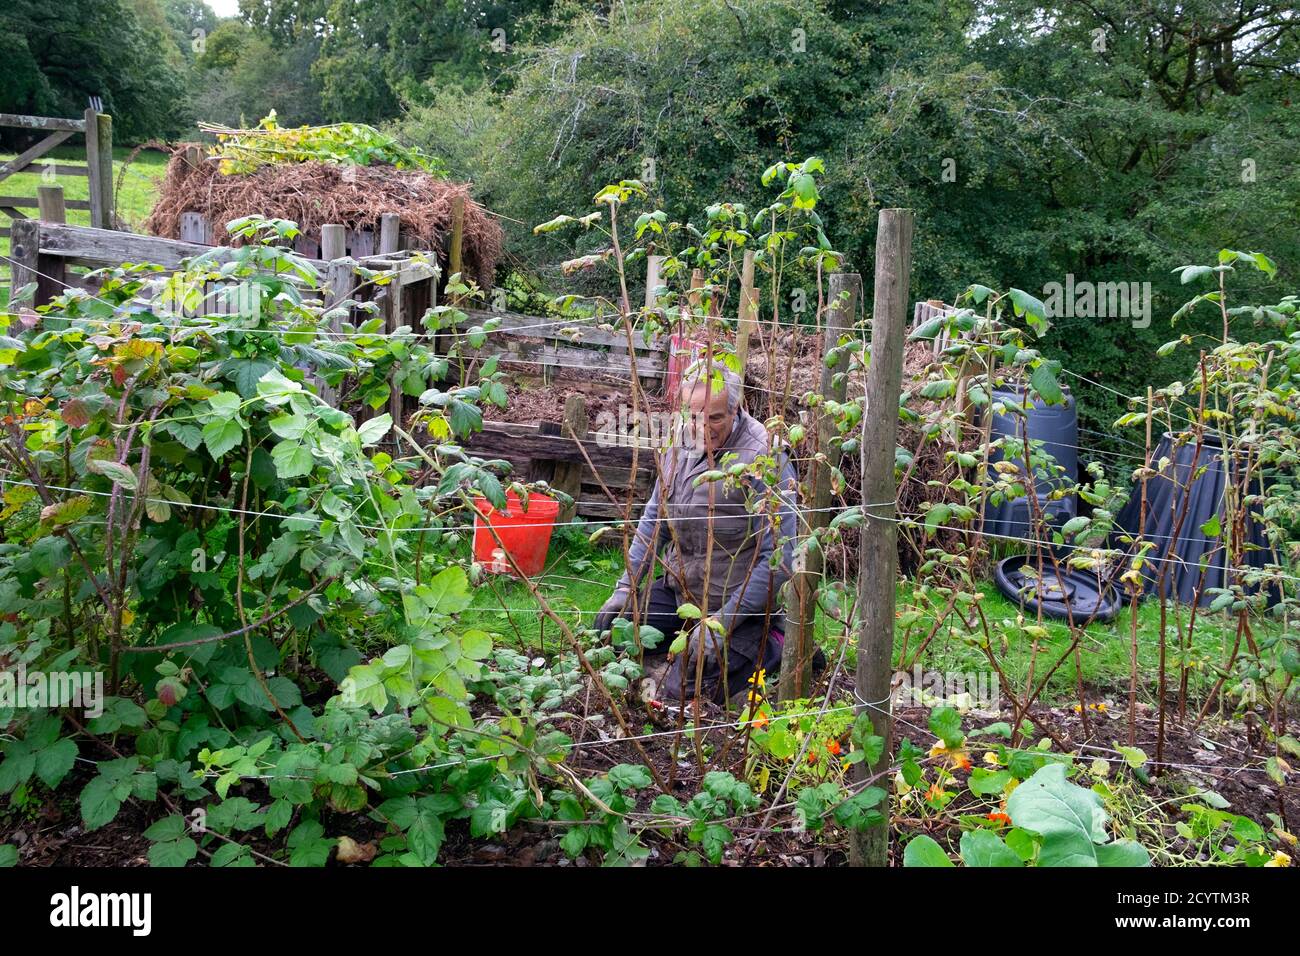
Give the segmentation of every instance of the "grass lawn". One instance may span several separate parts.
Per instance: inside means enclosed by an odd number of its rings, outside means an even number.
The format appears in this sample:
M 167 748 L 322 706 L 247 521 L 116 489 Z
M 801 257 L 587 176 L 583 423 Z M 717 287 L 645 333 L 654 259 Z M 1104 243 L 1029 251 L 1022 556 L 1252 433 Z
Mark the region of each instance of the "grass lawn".
M 114 148 L 114 186 L 117 191 L 115 201 L 117 213 L 130 230 L 139 231 L 154 205 L 169 157 L 156 150 L 142 150 L 126 168 L 125 177 L 121 173 L 132 148 Z M 12 196 L 36 197 L 38 185 L 45 184 L 39 172 L 20 172 L 0 182 L 0 192 Z M 88 180 L 81 176 L 59 176 L 53 184 L 62 186 L 67 200 L 88 200 Z M 62 164 L 84 166 L 84 151 L 76 147 L 58 147 L 37 161 L 53 160 Z M 9 263 L 0 258 L 0 304 L 8 301 L 10 276 Z M 89 210 L 68 210 L 68 221 L 73 224 L 89 225 Z M 9 254 L 9 236 L 0 237 L 0 256 Z M 13 159 L 15 154 L 0 154 L 0 163 Z M 36 210 L 23 209 L 24 215 L 35 216 Z M 0 224 L 9 227 L 8 217 L 0 217 Z
M 611 592 L 621 567 L 621 553 L 615 549 L 589 546 L 582 528 L 558 530 L 543 574 L 533 580 L 550 605 L 572 627 L 587 624 Z M 465 622 L 499 634 L 507 643 L 526 651 L 552 654 L 562 650 L 563 639 L 556 625 L 541 614 L 526 585 L 506 575 L 488 575 L 476 590 Z M 1112 623 L 1089 625 L 1078 648 L 1085 683 L 1091 696 L 1100 691 L 1121 699 L 1127 695 L 1130 646 L 1130 612 L 1126 606 Z M 1008 678 L 1022 691 L 1033 652 L 1032 641 L 1021 634 L 1000 647 L 999 624 L 1016 620 L 1018 608 L 989 582 L 984 585 L 983 610 L 993 634 L 998 657 Z M 985 674 L 990 668 L 981 651 L 963 640 L 965 630 L 960 619 L 952 615 L 930 642 L 920 662 L 922 669 Z M 1193 657 L 1203 663 L 1192 672 L 1192 696 L 1202 697 L 1215 680 L 1209 665 L 1221 661 L 1232 640 L 1234 622 L 1220 613 L 1210 615 L 1203 610 L 1198 615 Z M 1138 608 L 1139 699 L 1152 701 L 1159 650 L 1159 603 L 1145 600 Z M 1039 641 L 1035 669 L 1040 678 L 1070 646 L 1070 632 L 1065 623 L 1045 619 L 1046 638 Z M 1075 665 L 1073 653 L 1053 674 L 1042 702 L 1068 705 L 1075 700 Z M 1176 619 L 1186 628 L 1190 607 L 1168 605 L 1167 661 L 1170 687 L 1177 688 Z M 843 627 L 818 612 L 817 637 L 832 660 L 840 654 Z M 906 642 L 909 656 L 929 630 L 932 617 L 914 624 L 909 635 L 900 628 L 895 635 L 896 661 Z M 903 611 L 914 604 L 912 583 L 902 582 L 897 593 L 898 609 Z M 851 671 L 856 659 L 851 643 L 844 658 Z

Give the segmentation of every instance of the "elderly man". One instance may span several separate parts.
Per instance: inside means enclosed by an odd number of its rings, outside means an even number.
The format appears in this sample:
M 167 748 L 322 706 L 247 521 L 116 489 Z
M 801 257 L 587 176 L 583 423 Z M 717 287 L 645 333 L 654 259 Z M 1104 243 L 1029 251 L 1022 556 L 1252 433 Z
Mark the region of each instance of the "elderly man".
M 747 474 L 738 479 L 699 481 L 706 472 L 771 456 L 769 437 L 763 425 L 740 407 L 741 380 L 722 365 L 705 370 L 698 362 L 684 376 L 680 397 L 690 425 L 658 457 L 658 476 L 628 551 L 626 568 L 613 593 L 594 619 L 597 631 L 605 631 L 619 617 L 655 627 L 667 636 L 651 653 L 665 653 L 680 634 L 687 637 L 686 647 L 676 654 L 660 689 L 664 698 L 680 701 L 696 697 L 701 656 L 704 660 L 698 694 L 720 703 L 743 688 L 758 668 L 770 669 L 779 664 L 781 649 L 770 628 L 780 620 L 776 609 L 779 588 L 790 576 L 795 531 L 796 473 L 784 454 L 766 466 L 767 474 L 779 476 L 773 488 L 759 475 Z M 720 632 L 698 619 L 679 617 L 678 608 L 690 602 L 722 626 Z M 664 570 L 657 578 L 653 573 L 657 557 Z M 634 608 L 632 582 L 637 581 Z

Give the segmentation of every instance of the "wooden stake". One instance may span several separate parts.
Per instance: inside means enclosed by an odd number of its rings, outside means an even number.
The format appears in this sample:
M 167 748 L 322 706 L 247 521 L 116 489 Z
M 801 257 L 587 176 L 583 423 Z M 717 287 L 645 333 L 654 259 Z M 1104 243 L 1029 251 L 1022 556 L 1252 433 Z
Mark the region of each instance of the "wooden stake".
M 66 223 L 66 206 L 64 194 L 62 187 L 57 185 L 51 186 L 42 185 L 37 187 L 38 197 L 38 219 L 47 222 Z
M 580 498 L 582 479 L 585 469 L 585 464 L 576 462 L 558 462 L 555 466 L 553 478 L 550 484 L 557 490 L 563 492 L 575 499 L 575 503 L 561 509 L 559 522 L 572 522 L 577 510 L 576 501 Z M 586 439 L 588 431 L 588 420 L 585 396 L 575 393 L 568 396 L 566 400 L 562 425 L 560 433 L 564 438 L 582 440 Z
M 751 338 L 757 324 L 759 301 L 758 292 L 754 284 L 754 251 L 747 251 L 744 256 L 742 272 L 737 330 L 736 352 L 739 362 L 742 383 L 746 369 Z
M 380 216 L 380 236 L 378 253 L 383 254 L 391 254 L 397 252 L 400 247 L 400 215 L 396 213 L 385 213 Z
M 785 622 L 779 693 L 781 701 L 807 697 L 812 689 L 812 658 L 815 650 L 814 631 L 817 604 L 816 591 L 824 569 L 824 559 L 820 548 L 798 552 Z M 807 492 L 803 499 L 808 508 L 800 524 L 800 537 L 810 537 L 829 523 L 832 498 L 831 469 L 839 464 L 840 453 L 830 442 L 836 431 L 833 419 L 823 408 L 817 415 L 817 451 L 825 454 L 827 460 L 814 462 L 809 477 Z M 854 325 L 861 296 L 861 279 L 858 274 L 836 273 L 829 277 L 830 308 L 827 312 L 823 348 L 824 357 L 834 350 L 842 333 Z M 834 370 L 822 362 L 821 393 L 826 399 L 841 403 L 845 401 L 847 390 L 847 375 L 834 376 L 847 365 L 840 362 Z
M 914 213 L 906 209 L 882 209 L 879 215 L 875 260 L 873 319 L 861 448 L 862 491 L 865 520 L 860 539 L 858 585 L 858 631 L 855 691 L 859 713 L 868 713 L 875 734 L 886 741 L 878 760 L 869 766 L 865 761 L 855 765 L 855 781 L 870 780 L 887 793 L 881 804 L 887 817 L 889 804 L 892 719 L 890 702 L 897 570 L 895 454 L 909 292 Z M 881 867 L 888 865 L 889 832 L 887 823 L 850 834 L 851 865 Z
M 449 276 L 462 272 L 463 236 L 465 200 L 463 195 L 458 195 L 453 198 L 452 209 L 451 232 L 448 250 L 448 270 Z

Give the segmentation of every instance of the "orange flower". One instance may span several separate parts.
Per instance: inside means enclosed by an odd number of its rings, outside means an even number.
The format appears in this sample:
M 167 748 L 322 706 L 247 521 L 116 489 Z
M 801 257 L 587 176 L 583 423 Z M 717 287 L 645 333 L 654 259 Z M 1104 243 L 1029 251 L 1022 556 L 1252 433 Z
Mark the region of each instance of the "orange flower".
M 811 764 L 815 764 L 818 758 L 816 751 L 810 751 L 807 755 L 807 762 Z
M 991 821 L 1005 825 L 1010 825 L 1011 821 L 1010 817 L 1005 812 L 992 812 L 987 814 L 987 818 Z
M 841 752 L 841 746 L 838 740 L 834 739 L 827 740 L 826 746 L 829 753 L 833 755 L 839 755 Z
M 762 729 L 768 725 L 769 721 L 765 714 L 760 713 L 753 719 L 752 724 L 755 729 Z
M 972 765 L 970 758 L 966 751 L 962 750 L 958 750 L 951 753 L 951 763 L 954 768 L 970 772 Z
M 938 800 L 946 796 L 946 791 L 936 782 L 929 787 L 925 795 L 925 799 L 930 800 Z

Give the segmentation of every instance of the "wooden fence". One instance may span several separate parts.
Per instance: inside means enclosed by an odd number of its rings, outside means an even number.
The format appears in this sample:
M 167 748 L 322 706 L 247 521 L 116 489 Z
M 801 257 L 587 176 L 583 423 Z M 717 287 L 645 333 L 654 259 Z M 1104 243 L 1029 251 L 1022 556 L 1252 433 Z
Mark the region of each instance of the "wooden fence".
M 625 501 L 630 489 L 643 499 L 653 477 L 653 457 L 643 444 L 635 476 L 632 472 L 632 450 L 624 436 L 586 435 L 586 412 L 584 407 L 565 414 L 566 421 L 519 425 L 489 421 L 465 445 L 474 455 L 511 461 L 516 476 L 547 481 L 584 503 L 577 512 L 592 517 L 620 517 L 625 506 L 610 503 L 605 488 Z M 55 220 L 24 219 L 15 223 L 10 254 L 15 263 L 11 283 L 11 302 L 31 282 L 37 286 L 29 305 L 43 305 L 69 287 L 94 292 L 97 287 L 77 270 L 110 267 L 126 262 L 152 262 L 169 269 L 179 268 L 185 259 L 211 252 L 213 247 L 203 244 L 72 225 L 60 222 L 59 187 L 42 187 L 42 208 Z M 348 298 L 369 299 L 378 305 L 388 332 L 404 325 L 420 330 L 424 314 L 437 303 L 438 269 L 409 249 L 359 258 L 345 256 L 346 230 L 340 225 L 325 225 L 322 234 L 325 257 L 308 259 L 323 274 L 326 305 Z M 598 329 L 589 330 L 594 349 L 563 349 L 549 340 L 560 335 L 534 327 L 552 320 L 511 314 L 470 312 L 471 323 L 495 316 L 506 326 L 473 355 L 500 354 L 504 363 L 536 354 L 560 361 L 578 356 L 588 369 L 599 360 L 615 370 L 626 355 L 626 339 Z M 387 409 L 396 421 L 405 421 L 416 409 L 416 400 L 394 387 Z M 357 269 L 396 271 L 395 279 L 382 286 L 365 285 L 358 289 Z M 646 362 L 644 372 L 662 367 L 648 346 L 637 362 Z M 537 354 L 530 351 L 526 338 L 543 338 Z M 337 401 L 337 397 L 322 389 L 327 401 Z M 613 357 L 621 346 L 623 359 Z M 216 288 L 204 292 L 215 298 Z
M 88 184 L 88 200 L 64 200 L 63 209 L 88 210 L 91 226 L 106 229 L 113 228 L 112 120 L 110 115 L 98 113 L 91 107 L 81 119 L 41 117 L 0 113 L 0 126 L 47 133 L 43 138 L 11 160 L 0 164 L 0 183 L 19 172 L 41 172 L 43 180 L 53 181 L 53 177 L 64 176 L 86 177 Z M 68 139 L 79 133 L 85 135 L 85 165 L 37 161 Z M 0 194 L 0 212 L 12 224 L 29 218 L 22 210 L 40 209 L 38 196 Z M 11 237 L 12 225 L 0 226 L 0 237 Z

